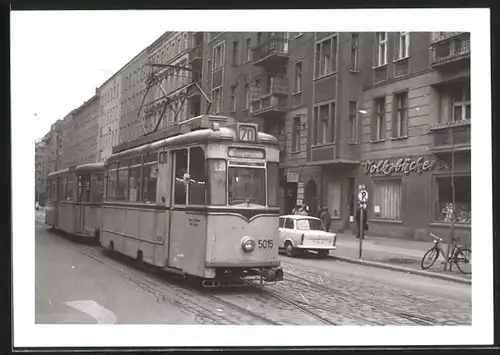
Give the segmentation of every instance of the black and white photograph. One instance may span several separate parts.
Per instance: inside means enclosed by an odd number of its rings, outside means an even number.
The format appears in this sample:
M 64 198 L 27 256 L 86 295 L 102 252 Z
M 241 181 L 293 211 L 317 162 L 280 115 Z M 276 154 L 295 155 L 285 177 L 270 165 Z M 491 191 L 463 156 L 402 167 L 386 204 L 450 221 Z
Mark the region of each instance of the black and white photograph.
M 241 10 L 11 11 L 11 65 L 14 347 L 123 347 L 293 346 L 485 345 L 493 343 L 493 236 L 492 213 L 490 12 L 480 9 Z

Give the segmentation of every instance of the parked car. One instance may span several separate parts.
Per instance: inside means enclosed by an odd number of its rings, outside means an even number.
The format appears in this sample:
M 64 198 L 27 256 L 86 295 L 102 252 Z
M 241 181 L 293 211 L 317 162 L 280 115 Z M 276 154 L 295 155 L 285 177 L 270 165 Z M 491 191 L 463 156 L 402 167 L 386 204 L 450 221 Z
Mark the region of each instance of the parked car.
M 300 215 L 285 215 L 279 217 L 279 246 L 280 250 L 284 250 L 287 256 L 295 256 L 302 252 L 314 251 L 321 257 L 325 257 L 329 255 L 329 250 L 336 250 L 336 234 L 325 231 L 325 228 L 322 220 L 316 217 Z

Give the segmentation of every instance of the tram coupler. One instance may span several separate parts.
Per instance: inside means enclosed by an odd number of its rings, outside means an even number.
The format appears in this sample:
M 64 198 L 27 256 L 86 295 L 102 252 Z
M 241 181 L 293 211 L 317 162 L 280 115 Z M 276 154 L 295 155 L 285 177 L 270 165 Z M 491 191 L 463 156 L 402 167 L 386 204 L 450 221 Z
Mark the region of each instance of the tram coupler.
M 281 268 L 276 268 L 274 269 L 261 269 L 260 272 L 261 276 L 263 277 L 265 281 L 269 282 L 282 281 L 283 279 L 283 269 Z

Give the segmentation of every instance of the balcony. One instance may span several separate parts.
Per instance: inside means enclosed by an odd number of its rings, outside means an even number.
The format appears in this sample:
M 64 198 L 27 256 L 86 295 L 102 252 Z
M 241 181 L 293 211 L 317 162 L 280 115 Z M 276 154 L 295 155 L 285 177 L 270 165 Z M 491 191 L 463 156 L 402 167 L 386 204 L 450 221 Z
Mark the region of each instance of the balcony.
M 253 116 L 265 118 L 279 117 L 288 110 L 288 79 L 284 78 L 278 78 L 272 77 L 270 81 L 269 89 L 265 89 L 257 87 L 252 87 L 251 111 L 250 112 Z
M 262 67 L 270 71 L 277 71 L 286 65 L 289 59 L 289 39 L 282 36 L 273 36 L 263 43 L 259 45 L 253 49 L 253 65 Z
M 470 65 L 470 33 L 458 32 L 441 33 L 434 35 L 431 45 L 432 57 L 432 66 L 438 68 L 448 68 L 451 70 L 455 69 L 460 66 Z
M 434 141 L 431 150 L 436 153 L 438 152 L 465 151 L 470 151 L 471 147 L 471 137 L 470 133 L 471 125 L 471 120 L 461 120 L 457 121 L 453 121 L 441 123 L 430 128 L 433 135 Z

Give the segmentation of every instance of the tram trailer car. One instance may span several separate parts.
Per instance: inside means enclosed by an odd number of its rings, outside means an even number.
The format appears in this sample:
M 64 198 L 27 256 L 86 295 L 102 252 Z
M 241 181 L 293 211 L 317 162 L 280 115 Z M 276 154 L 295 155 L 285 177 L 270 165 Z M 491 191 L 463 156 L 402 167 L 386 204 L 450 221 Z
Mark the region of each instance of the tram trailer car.
M 48 175 L 47 185 L 49 198 L 45 208 L 45 224 L 70 234 L 85 238 L 92 239 L 97 243 L 99 239 L 100 227 L 102 223 L 100 212 L 104 188 L 104 164 L 98 163 L 92 163 L 69 168 L 52 173 Z
M 102 211 L 101 245 L 145 263 L 170 271 L 201 279 L 204 287 L 214 287 L 234 284 L 275 282 L 283 280 L 283 274 L 278 254 L 278 178 L 279 148 L 275 137 L 258 131 L 258 125 L 238 123 L 224 127 L 212 122 L 209 128 L 204 128 L 135 147 L 112 155 L 106 162 L 107 178 L 105 198 Z M 209 120 L 215 116 L 201 116 L 190 120 Z

